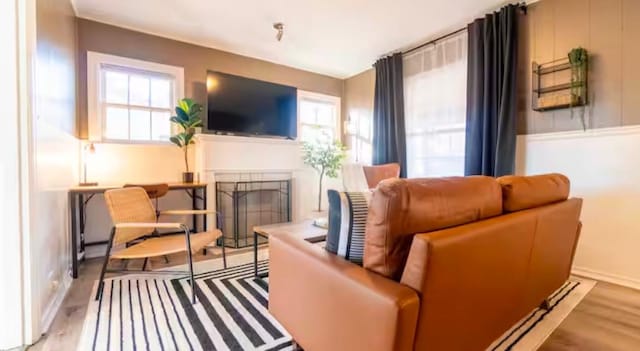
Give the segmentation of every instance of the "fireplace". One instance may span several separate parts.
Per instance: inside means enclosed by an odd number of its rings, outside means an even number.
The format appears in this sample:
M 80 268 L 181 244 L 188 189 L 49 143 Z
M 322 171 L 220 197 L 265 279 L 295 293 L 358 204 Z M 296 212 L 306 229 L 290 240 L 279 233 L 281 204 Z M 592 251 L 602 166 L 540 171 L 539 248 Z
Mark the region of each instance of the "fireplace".
M 281 180 L 215 181 L 216 199 L 216 209 L 220 213 L 218 227 L 223 231 L 223 239 L 227 247 L 240 248 L 253 245 L 253 226 L 287 222 L 291 221 L 291 179 L 279 179 Z M 258 240 L 266 240 L 261 238 Z

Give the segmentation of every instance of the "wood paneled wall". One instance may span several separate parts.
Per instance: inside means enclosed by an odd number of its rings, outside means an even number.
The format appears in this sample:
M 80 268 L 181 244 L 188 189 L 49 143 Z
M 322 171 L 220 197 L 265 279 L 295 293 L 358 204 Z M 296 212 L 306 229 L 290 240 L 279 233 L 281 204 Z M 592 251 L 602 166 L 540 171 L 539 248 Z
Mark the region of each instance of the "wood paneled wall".
M 582 129 L 579 108 L 575 108 L 573 119 L 569 109 L 544 112 L 533 111 L 531 107 L 531 61 L 540 63 L 562 58 L 573 48 L 581 46 L 587 49 L 591 55 L 589 75 L 590 103 L 585 112 L 587 128 L 601 128 L 640 124 L 640 35 L 640 0 L 543 0 L 529 6 L 528 16 L 522 16 L 520 28 L 519 78 L 519 113 L 518 134 L 542 133 Z

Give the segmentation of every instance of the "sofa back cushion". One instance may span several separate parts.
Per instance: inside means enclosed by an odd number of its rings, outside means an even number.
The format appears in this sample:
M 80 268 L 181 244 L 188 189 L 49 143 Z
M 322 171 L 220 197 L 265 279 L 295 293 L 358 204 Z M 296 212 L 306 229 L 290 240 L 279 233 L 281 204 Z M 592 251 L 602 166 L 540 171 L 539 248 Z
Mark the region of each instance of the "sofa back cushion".
M 570 188 L 570 183 L 568 178 L 561 174 L 554 173 L 549 174 L 530 176 L 504 176 L 497 179 L 502 188 L 504 212 L 513 212 L 541 206 L 556 202 L 562 201 L 568 199 Z
M 423 233 L 464 224 L 499 215 L 502 213 L 502 194 L 500 186 L 494 178 L 481 176 L 463 177 L 408 179 L 391 179 L 381 182 L 373 194 L 370 204 L 365 238 L 364 267 L 395 280 L 400 279 L 410 248 L 414 233 Z

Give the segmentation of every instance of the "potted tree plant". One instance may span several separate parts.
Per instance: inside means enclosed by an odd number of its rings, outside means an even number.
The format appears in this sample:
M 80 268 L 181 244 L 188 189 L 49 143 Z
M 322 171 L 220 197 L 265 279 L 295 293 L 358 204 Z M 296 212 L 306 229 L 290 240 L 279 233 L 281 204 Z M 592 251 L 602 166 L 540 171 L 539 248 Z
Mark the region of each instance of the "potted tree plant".
M 325 175 L 331 178 L 336 178 L 338 174 L 337 173 L 340 168 L 345 157 L 344 148 L 340 142 L 337 141 L 333 142 L 307 142 L 303 143 L 303 157 L 304 163 L 315 169 L 319 174 L 319 188 L 317 212 L 321 212 L 321 205 L 323 181 Z
M 178 105 L 175 109 L 176 115 L 170 118 L 171 122 L 175 124 L 179 127 L 180 132 L 170 137 L 170 141 L 182 149 L 184 154 L 185 168 L 185 172 L 183 172 L 183 182 L 188 183 L 193 183 L 194 179 L 194 175 L 192 171 L 190 171 L 188 159 L 188 149 L 189 145 L 194 144 L 194 136 L 196 132 L 196 128 L 202 126 L 202 121 L 199 114 L 203 111 L 203 106 L 188 98 L 185 98 L 178 101 Z

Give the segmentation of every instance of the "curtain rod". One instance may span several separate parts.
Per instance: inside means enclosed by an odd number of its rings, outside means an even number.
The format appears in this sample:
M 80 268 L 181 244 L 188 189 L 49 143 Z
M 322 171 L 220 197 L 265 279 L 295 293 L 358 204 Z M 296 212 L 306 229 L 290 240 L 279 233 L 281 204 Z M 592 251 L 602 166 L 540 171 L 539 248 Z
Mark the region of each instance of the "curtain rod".
M 400 53 L 404 55 L 412 52 L 422 48 L 429 45 L 437 43 L 437 42 L 467 30 L 467 26 L 464 27 L 456 30 L 447 34 L 441 36 L 437 38 L 424 43 L 409 49 Z M 520 4 L 519 5 L 521 10 L 523 14 L 527 15 L 527 5 L 526 3 L 522 3 Z

